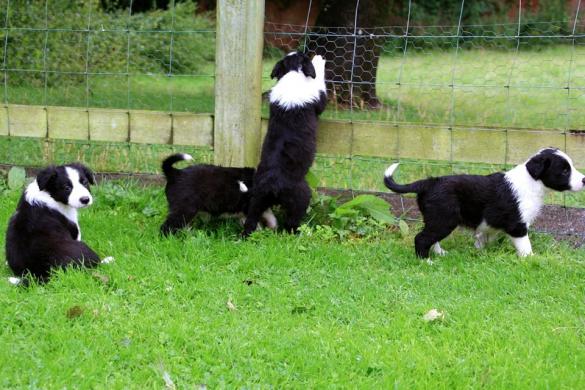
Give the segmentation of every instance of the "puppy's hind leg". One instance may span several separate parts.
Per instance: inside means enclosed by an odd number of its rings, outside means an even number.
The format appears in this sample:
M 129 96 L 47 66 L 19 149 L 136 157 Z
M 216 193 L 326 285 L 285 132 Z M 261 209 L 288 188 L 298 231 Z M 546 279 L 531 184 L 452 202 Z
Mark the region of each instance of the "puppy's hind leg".
M 311 195 L 311 191 L 307 183 L 303 182 L 296 187 L 292 188 L 287 191 L 283 191 L 279 199 L 281 204 L 285 210 L 286 216 L 283 226 L 284 230 L 292 233 L 296 233 L 303 218 L 305 217 L 307 209 L 310 203 Z
M 433 253 L 434 253 L 440 256 L 443 256 L 447 254 L 447 251 L 446 251 L 441 247 L 439 242 L 435 242 L 437 243 L 433 244 L 432 249 Z
M 272 196 L 268 194 L 259 192 L 255 192 L 252 196 L 246 217 L 244 225 L 243 237 L 249 236 L 252 232 L 256 230 L 261 217 L 270 207 L 274 205 L 274 201 Z
M 67 266 L 94 268 L 101 262 L 99 256 L 83 242 L 75 241 L 70 241 L 61 244 L 59 248 L 55 252 L 55 257 L 53 263 L 54 266 L 62 268 L 69 267 Z
M 452 225 L 448 225 L 436 226 L 439 224 L 426 224 L 422 231 L 415 236 L 415 250 L 418 257 L 425 259 L 429 257 L 429 253 L 432 247 L 434 252 L 440 255 L 444 255 L 446 253 L 440 246 L 439 242 L 448 236 L 457 226 L 456 224 Z M 439 249 L 441 253 L 437 252 Z
M 190 210 L 186 212 L 181 212 L 171 211 L 167 217 L 165 221 L 160 228 L 161 234 L 165 236 L 176 233 L 179 230 L 189 225 L 197 213 L 197 210 Z

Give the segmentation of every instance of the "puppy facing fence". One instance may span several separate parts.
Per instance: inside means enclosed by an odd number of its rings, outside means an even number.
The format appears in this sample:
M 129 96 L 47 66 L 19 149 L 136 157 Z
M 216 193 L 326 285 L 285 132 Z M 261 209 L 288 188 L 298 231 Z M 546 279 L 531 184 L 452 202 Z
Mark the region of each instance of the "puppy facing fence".
M 316 149 L 316 134 L 318 118 L 326 106 L 325 61 L 318 55 L 311 61 L 307 55 L 299 52 L 291 52 L 274 66 L 270 78 L 277 78 L 278 82 L 270 91 L 270 116 L 267 134 L 262 147 L 261 160 L 254 178 L 254 185 L 247 217 L 244 228 L 244 237 L 255 230 L 260 217 L 265 210 L 275 205 L 280 205 L 286 214 L 283 226 L 288 232 L 297 230 L 310 202 L 311 192 L 305 177 L 314 160 Z
M 27 186 L 9 223 L 6 236 L 6 257 L 8 265 L 16 276 L 24 276 L 29 273 L 40 281 L 46 281 L 49 277 L 52 269 L 73 266 L 95 267 L 100 261 L 99 256 L 81 240 L 81 233 L 78 221 L 78 209 L 90 206 L 94 202 L 88 186 L 94 183 L 93 173 L 85 166 L 77 163 L 60 166 L 51 166 L 41 171 L 33 182 Z M 17 278 L 11 282 L 18 283 Z
M 172 164 L 184 160 L 193 160 L 189 154 L 174 154 L 163 160 L 162 169 L 167 181 L 165 192 L 168 201 L 169 213 L 160 230 L 165 236 L 187 226 L 199 212 L 205 212 L 215 216 L 219 216 L 225 213 L 232 214 L 247 213 L 250 197 L 250 189 L 253 188 L 255 168 L 230 168 L 204 164 L 191 166 L 183 169 L 174 168 Z M 276 228 L 276 219 L 270 209 L 266 209 L 261 212 L 267 226 L 271 228 Z
M 442 255 L 446 253 L 440 246 L 440 241 L 447 237 L 458 225 L 474 229 L 476 238 L 475 247 L 481 248 L 493 239 L 496 231 L 501 230 L 508 234 L 519 256 L 526 256 L 532 254 L 532 247 L 527 233 L 529 227 L 538 215 L 544 203 L 544 197 L 547 189 L 558 191 L 578 191 L 583 189 L 585 184 L 585 176 L 576 170 L 570 157 L 560 150 L 553 148 L 547 148 L 530 157 L 527 161 L 504 173 L 495 173 L 487 176 L 471 175 L 457 175 L 431 178 L 407 184 L 397 184 L 392 177 L 399 163 L 393 164 L 386 170 L 384 182 L 389 189 L 397 193 L 416 193 L 418 206 L 423 216 L 424 228 L 415 238 L 415 250 L 418 257 L 427 258 L 431 249 L 437 254 Z

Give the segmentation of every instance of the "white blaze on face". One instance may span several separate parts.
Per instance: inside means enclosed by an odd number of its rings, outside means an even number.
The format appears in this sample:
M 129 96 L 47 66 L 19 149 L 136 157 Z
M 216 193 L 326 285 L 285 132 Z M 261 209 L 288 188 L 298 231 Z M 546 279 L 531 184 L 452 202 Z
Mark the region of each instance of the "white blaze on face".
M 71 182 L 72 188 L 71 192 L 68 198 L 68 205 L 75 208 L 82 208 L 91 205 L 93 200 L 91 194 L 85 186 L 81 184 L 80 179 L 79 173 L 76 169 L 69 167 L 65 167 L 66 172 L 68 177 Z
M 565 153 L 559 150 L 554 153 L 565 159 L 569 164 L 571 168 L 571 173 L 569 182 L 570 190 L 573 191 L 581 191 L 584 187 L 583 178 L 584 180 L 585 176 L 575 168 L 572 159 Z

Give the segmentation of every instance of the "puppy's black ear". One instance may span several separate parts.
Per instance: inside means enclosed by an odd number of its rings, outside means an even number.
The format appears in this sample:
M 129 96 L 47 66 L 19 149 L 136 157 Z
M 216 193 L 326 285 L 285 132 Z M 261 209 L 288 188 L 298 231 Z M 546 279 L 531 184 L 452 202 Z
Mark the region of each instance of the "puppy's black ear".
M 56 177 L 57 171 L 55 166 L 49 166 L 40 172 L 37 176 L 36 180 L 40 190 L 44 190 L 48 187 L 52 180 Z
M 95 184 L 95 178 L 93 173 L 91 169 L 90 169 L 86 166 L 82 164 L 80 164 L 80 167 L 87 179 L 90 184 L 93 185 Z
M 316 72 L 314 67 L 311 61 L 308 57 L 309 56 L 304 56 L 302 66 L 302 71 L 306 77 L 310 77 L 314 79 L 316 78 Z
M 272 80 L 273 79 L 275 78 L 279 79 L 286 74 L 286 70 L 284 64 L 284 60 L 279 60 L 275 65 L 272 71 L 270 76 Z
M 538 180 L 543 174 L 551 165 L 551 161 L 549 157 L 540 154 L 533 157 L 526 163 L 526 167 L 529 173 L 533 179 Z

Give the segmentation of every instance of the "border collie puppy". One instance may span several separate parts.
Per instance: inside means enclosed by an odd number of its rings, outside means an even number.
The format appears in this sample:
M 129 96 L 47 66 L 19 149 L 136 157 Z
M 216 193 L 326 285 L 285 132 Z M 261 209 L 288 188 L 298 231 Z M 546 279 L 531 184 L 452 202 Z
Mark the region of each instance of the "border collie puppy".
M 270 115 L 267 133 L 262 147 L 261 160 L 254 178 L 254 186 L 243 232 L 244 237 L 253 232 L 263 211 L 275 205 L 280 205 L 286 213 L 283 229 L 293 232 L 297 230 L 310 202 L 311 192 L 305 177 L 314 160 L 316 149 L 316 134 L 318 117 L 324 110 L 327 100 L 324 76 L 325 70 L 325 60 L 317 54 L 311 61 L 307 55 L 299 52 L 291 52 L 274 66 L 271 77 L 278 80 L 270 92 Z
M 174 154 L 165 159 L 162 164 L 162 169 L 167 181 L 165 192 L 168 201 L 169 213 L 161 228 L 161 233 L 167 235 L 187 226 L 191 222 L 198 212 L 206 212 L 215 217 L 225 213 L 247 213 L 250 197 L 249 189 L 253 186 L 255 168 L 230 168 L 204 164 L 191 166 L 183 169 L 177 169 L 172 166 L 175 162 L 186 160 L 193 160 L 192 156 L 185 154 Z M 270 209 L 265 209 L 262 214 L 267 226 L 271 228 L 276 228 L 276 219 Z
M 397 184 L 392 177 L 399 163 L 392 164 L 386 171 L 384 182 L 389 189 L 397 193 L 416 193 L 418 206 L 423 216 L 424 228 L 415 238 L 415 251 L 420 258 L 428 258 L 431 248 L 435 254 L 443 255 L 447 253 L 440 247 L 440 241 L 445 238 L 459 225 L 475 229 L 475 246 L 479 249 L 492 240 L 496 230 L 504 231 L 510 237 L 519 257 L 524 257 L 532 254 L 531 244 L 527 233 L 529 227 L 538 215 L 544 203 L 546 189 L 558 191 L 578 191 L 583 189 L 585 184 L 585 176 L 576 170 L 570 157 L 556 148 L 544 148 L 525 162 L 504 173 L 496 173 L 485 176 L 473 175 L 458 175 L 430 178 L 407 184 Z
M 29 273 L 39 281 L 44 282 L 48 280 L 52 268 L 63 268 L 71 265 L 93 267 L 99 263 L 100 257 L 82 241 L 77 214 L 78 209 L 90 206 L 93 200 L 88 186 L 94 183 L 93 173 L 85 166 L 78 163 L 59 166 L 50 166 L 42 170 L 33 182 L 27 186 L 9 223 L 6 235 L 6 258 L 9 266 L 15 275 L 20 277 Z M 11 283 L 17 284 L 19 279 L 11 278 Z

